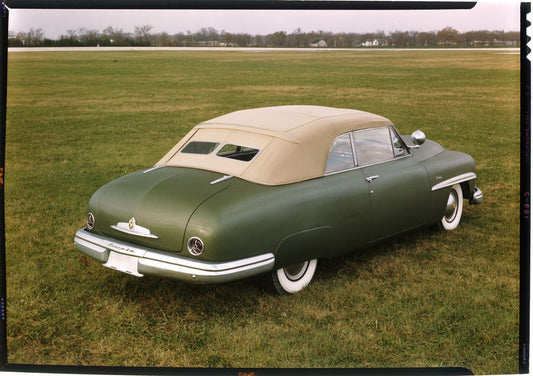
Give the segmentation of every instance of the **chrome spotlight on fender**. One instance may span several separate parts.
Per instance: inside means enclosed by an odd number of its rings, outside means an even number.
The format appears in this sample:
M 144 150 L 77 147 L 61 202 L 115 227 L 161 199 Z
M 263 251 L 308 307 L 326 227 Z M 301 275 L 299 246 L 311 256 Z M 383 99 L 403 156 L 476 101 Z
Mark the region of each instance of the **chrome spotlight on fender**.
M 426 137 L 424 133 L 420 130 L 416 130 L 411 134 L 411 138 L 415 146 L 410 146 L 413 147 L 418 147 L 423 144 L 426 140 Z

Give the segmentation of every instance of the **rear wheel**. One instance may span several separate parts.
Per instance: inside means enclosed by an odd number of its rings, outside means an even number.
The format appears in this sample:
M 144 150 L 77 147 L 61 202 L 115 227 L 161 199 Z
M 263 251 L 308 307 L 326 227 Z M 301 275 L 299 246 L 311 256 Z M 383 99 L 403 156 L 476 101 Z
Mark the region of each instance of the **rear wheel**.
M 310 283 L 314 275 L 317 264 L 317 259 L 310 260 L 280 268 L 272 272 L 272 279 L 275 289 L 281 294 L 285 295 L 295 293 L 302 290 L 304 288 Z
M 440 222 L 440 227 L 445 230 L 453 230 L 458 227 L 459 223 L 461 219 L 463 207 L 463 195 L 461 186 L 458 184 L 454 184 L 451 189 L 446 206 L 444 215 Z

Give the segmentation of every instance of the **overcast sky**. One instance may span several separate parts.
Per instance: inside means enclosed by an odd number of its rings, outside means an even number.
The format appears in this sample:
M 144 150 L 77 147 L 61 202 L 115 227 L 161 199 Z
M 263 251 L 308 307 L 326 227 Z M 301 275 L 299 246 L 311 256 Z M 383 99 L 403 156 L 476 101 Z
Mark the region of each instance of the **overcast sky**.
M 356 32 L 361 33 L 381 30 L 387 33 L 398 31 L 437 31 L 450 26 L 462 32 L 474 30 L 493 30 L 520 31 L 520 2 L 513 0 L 482 0 L 471 10 L 452 10 L 448 11 L 436 10 L 410 11 L 320 11 L 202 11 L 186 10 L 144 11 L 48 10 L 29 10 L 13 9 L 10 13 L 10 31 L 28 31 L 32 28 L 42 29 L 46 37 L 55 38 L 68 31 L 82 28 L 101 31 L 108 26 L 128 32 L 133 32 L 136 26 L 149 25 L 153 27 L 152 32 L 168 32 L 169 34 L 195 32 L 204 27 L 212 27 L 218 30 L 236 33 L 266 34 L 278 31 L 291 32 L 299 28 L 304 31 Z

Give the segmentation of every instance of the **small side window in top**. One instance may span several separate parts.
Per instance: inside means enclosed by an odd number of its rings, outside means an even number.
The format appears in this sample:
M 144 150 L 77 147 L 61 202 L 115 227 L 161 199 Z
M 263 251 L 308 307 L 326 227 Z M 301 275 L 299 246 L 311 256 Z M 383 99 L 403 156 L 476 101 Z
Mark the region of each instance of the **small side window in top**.
M 326 174 L 330 173 L 344 170 L 352 168 L 356 165 L 351 142 L 351 138 L 349 133 L 340 136 L 335 139 L 330 149 L 328 156 L 326 168 Z
M 403 156 L 407 154 L 406 148 L 403 142 L 399 136 L 398 135 L 396 131 L 393 127 L 389 128 L 393 146 L 394 154 L 395 157 L 398 157 Z
M 259 149 L 243 146 L 231 144 L 226 144 L 217 152 L 217 156 L 229 158 L 247 162 L 252 160 L 258 153 Z
M 213 142 L 191 141 L 181 150 L 181 153 L 194 154 L 202 154 L 206 155 L 209 154 L 214 151 L 219 144 L 220 143 Z

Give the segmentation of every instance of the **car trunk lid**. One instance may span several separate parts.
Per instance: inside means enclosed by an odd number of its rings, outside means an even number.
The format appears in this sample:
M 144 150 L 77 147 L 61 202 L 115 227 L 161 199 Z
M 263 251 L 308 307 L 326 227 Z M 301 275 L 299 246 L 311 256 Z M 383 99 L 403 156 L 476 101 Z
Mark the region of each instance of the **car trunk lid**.
M 177 167 L 162 167 L 136 172 L 119 178 L 105 185 L 94 194 L 89 204 L 89 209 L 95 216 L 95 226 L 94 231 L 117 239 L 158 249 L 174 252 L 180 252 L 183 247 L 183 237 L 186 226 L 191 215 L 198 207 L 203 202 L 229 186 L 229 181 L 220 179 L 222 174 L 203 170 Z

